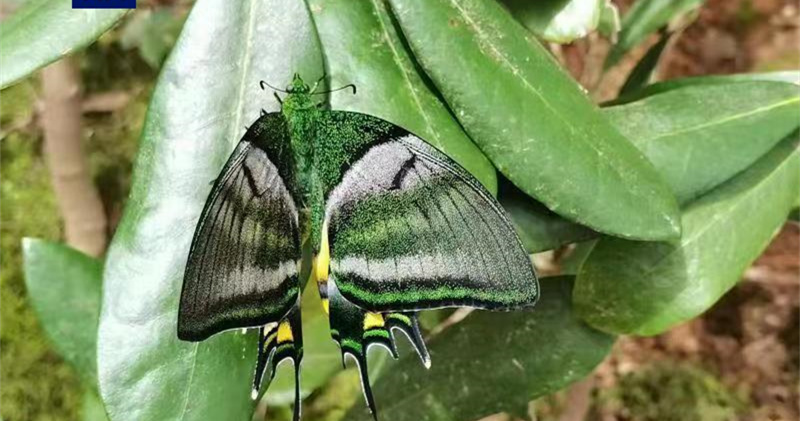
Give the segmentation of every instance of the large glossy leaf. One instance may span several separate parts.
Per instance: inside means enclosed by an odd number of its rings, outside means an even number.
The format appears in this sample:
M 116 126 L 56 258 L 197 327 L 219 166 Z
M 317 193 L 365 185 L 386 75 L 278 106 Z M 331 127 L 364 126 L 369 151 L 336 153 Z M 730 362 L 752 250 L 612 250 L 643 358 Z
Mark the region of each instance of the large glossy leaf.
M 449 155 L 472 173 L 492 192 L 496 192 L 497 184 L 495 169 L 484 155 L 469 138 L 441 101 L 426 84 L 404 43 L 383 0 L 360 1 L 340 0 L 308 0 L 322 42 L 332 88 L 352 83 L 358 87 L 357 95 L 352 95 L 349 90 L 331 94 L 331 108 L 360 112 L 380 117 L 399 125 L 420 136 Z
M 738 281 L 743 271 L 756 259 L 783 224 L 800 188 L 800 153 L 796 136 L 792 136 L 781 143 L 747 170 L 691 204 L 684 212 L 682 219 L 684 235 L 678 243 L 645 243 L 606 238 L 599 241 L 580 270 L 574 292 L 575 309 L 583 319 L 600 329 L 615 333 L 657 334 L 704 312 Z
M 415 54 L 470 136 L 506 177 L 527 194 L 532 196 L 560 215 L 611 235 L 641 239 L 661 239 L 677 236 L 679 229 L 676 202 L 667 186 L 639 151 L 610 125 L 577 84 L 557 64 L 545 49 L 498 4 L 489 0 L 469 0 L 457 2 L 453 0 L 391 0 L 394 12 Z
M 659 35 L 659 40 L 652 46 L 648 50 L 631 71 L 622 87 L 620 89 L 620 95 L 626 95 L 638 90 L 650 83 L 660 60 L 673 34 L 671 31 L 663 30 Z
M 534 253 L 557 248 L 563 245 L 592 238 L 598 235 L 596 232 L 586 227 L 567 220 L 554 213 L 538 202 L 526 195 L 508 182 L 501 182 L 500 192 L 498 198 L 503 208 L 507 211 L 524 246 L 529 253 Z
M 108 419 L 103 403 L 95 389 L 89 389 L 84 392 L 83 396 L 81 412 L 82 412 L 82 421 L 107 421 Z
M 512 13 L 512 14 L 530 30 L 542 39 L 553 42 L 566 43 L 584 37 L 597 28 L 602 14 L 606 5 L 606 0 L 540 0 L 536 1 L 524 0 L 500 0 Z
M 604 109 L 605 114 L 651 161 L 670 185 L 681 203 L 685 203 L 719 184 L 750 165 L 800 125 L 800 89 L 789 83 L 755 81 L 721 84 L 687 86 L 649 97 L 631 104 Z
M 800 85 L 800 71 L 778 71 L 777 72 L 755 73 L 712 76 L 706 76 L 682 78 L 665 81 L 652 84 L 608 102 L 607 105 L 618 105 L 639 100 L 643 98 L 676 89 L 690 86 L 701 85 L 726 84 L 734 82 L 755 81 L 768 81 L 792 83 L 796 85 Z
M 109 28 L 126 13 L 127 9 L 73 9 L 69 0 L 30 0 L 19 10 L 3 22 L 0 37 L 0 88 L 5 87 L 44 66 L 91 43 Z
M 227 332 L 200 343 L 181 342 L 176 337 L 177 312 L 183 273 L 194 228 L 212 184 L 228 156 L 249 125 L 258 117 L 261 108 L 274 111 L 279 107 L 272 95 L 257 88 L 260 78 L 284 87 L 296 71 L 307 80 L 317 80 L 323 73 L 322 57 L 314 28 L 304 3 L 273 0 L 229 1 L 225 0 L 198 0 L 192 10 L 177 43 L 163 69 L 151 101 L 136 162 L 132 190 L 127 207 L 108 254 L 99 338 L 98 362 L 101 392 L 113 420 L 248 420 L 254 407 L 249 395 L 256 351 L 256 333 Z
M 646 39 L 646 37 L 678 18 L 697 9 L 703 4 L 705 0 L 639 0 L 634 3 L 632 7 L 623 18 L 617 43 L 611 49 L 606 59 L 605 66 L 609 67 L 615 64 L 630 50 Z
M 800 103 L 800 91 L 793 85 L 775 82 L 730 82 L 724 83 L 687 85 L 625 105 L 606 108 L 604 112 L 611 122 L 637 146 L 655 166 L 674 191 L 682 204 L 686 203 L 748 167 L 800 124 L 797 108 Z M 591 230 L 558 217 L 542 208 L 540 204 L 511 188 L 500 194 L 501 202 L 510 214 L 529 252 L 536 252 L 591 238 L 594 234 Z
M 97 383 L 96 345 L 97 341 L 97 329 L 101 303 L 102 271 L 102 263 L 98 260 L 62 244 L 35 239 L 25 238 L 23 244 L 25 281 L 29 299 L 36 312 L 41 324 L 53 342 L 55 348 L 64 359 L 73 365 L 88 387 L 94 387 Z
M 428 343 L 433 365 L 428 371 L 421 365 L 417 356 L 407 351 L 398 363 L 390 365 L 373 387 L 380 417 L 392 421 L 474 420 L 501 411 L 525 413 L 529 400 L 556 391 L 585 376 L 608 354 L 615 338 L 591 328 L 577 319 L 571 307 L 572 276 L 541 279 L 542 298 L 535 308 L 528 312 L 497 313 L 476 311 L 462 322 L 447 329 Z M 344 419 L 370 420 L 368 412 L 359 403 Z

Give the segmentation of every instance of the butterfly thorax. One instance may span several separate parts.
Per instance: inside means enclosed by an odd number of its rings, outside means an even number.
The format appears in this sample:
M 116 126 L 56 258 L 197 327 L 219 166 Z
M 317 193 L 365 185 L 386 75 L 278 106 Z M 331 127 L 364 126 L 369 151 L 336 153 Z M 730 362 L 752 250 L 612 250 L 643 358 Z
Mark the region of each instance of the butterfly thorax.
M 298 77 L 295 78 L 287 90 L 289 94 L 284 98 L 281 111 L 287 122 L 290 135 L 291 155 L 293 159 L 296 190 L 295 192 L 299 214 L 299 220 L 302 237 L 308 239 L 314 247 L 315 254 L 320 242 L 322 221 L 324 214 L 324 188 L 321 178 L 318 173 L 316 164 L 318 160 L 316 151 L 323 146 L 317 144 L 317 129 L 321 115 L 318 104 L 313 101 L 311 94 L 311 88 Z

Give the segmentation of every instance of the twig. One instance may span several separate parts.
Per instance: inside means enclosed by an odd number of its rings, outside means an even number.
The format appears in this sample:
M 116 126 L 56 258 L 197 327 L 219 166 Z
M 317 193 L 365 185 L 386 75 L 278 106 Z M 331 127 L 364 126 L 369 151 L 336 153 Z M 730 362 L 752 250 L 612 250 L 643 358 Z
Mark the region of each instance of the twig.
M 125 107 L 130 102 L 131 96 L 130 94 L 124 91 L 110 91 L 108 92 L 98 93 L 85 97 L 82 102 L 82 111 L 85 113 L 104 113 L 116 111 Z
M 92 256 L 99 256 L 103 254 L 107 243 L 107 222 L 105 212 L 98 192 L 91 179 L 87 160 L 84 154 L 81 142 L 82 138 L 81 123 L 82 114 L 79 71 L 70 58 L 65 58 L 45 68 L 42 73 L 43 99 L 43 109 L 41 121 L 44 131 L 44 153 L 59 207 L 64 221 L 66 240 L 69 245 Z
M 566 400 L 566 408 L 559 418 L 559 421 L 583 421 L 586 417 L 589 411 L 591 402 L 590 395 L 595 383 L 594 376 L 592 375 L 572 385 L 568 390 Z

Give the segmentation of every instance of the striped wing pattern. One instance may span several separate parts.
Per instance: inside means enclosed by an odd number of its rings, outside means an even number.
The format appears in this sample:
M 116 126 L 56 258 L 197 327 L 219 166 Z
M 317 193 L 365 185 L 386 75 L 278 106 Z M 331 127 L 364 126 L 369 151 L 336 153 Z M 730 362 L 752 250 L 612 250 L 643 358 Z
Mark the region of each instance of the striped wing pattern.
M 299 292 L 298 267 L 300 248 L 297 211 L 294 202 L 278 172 L 265 151 L 247 140 L 242 140 L 232 154 L 214 185 L 195 232 L 185 272 L 178 321 L 178 337 L 185 340 L 202 340 L 217 332 L 234 328 L 262 326 L 280 320 L 297 301 Z
M 331 247 L 331 272 L 342 295 L 348 300 L 369 311 L 407 311 L 456 306 L 465 306 L 497 310 L 507 310 L 533 305 L 538 297 L 538 284 L 532 265 L 510 222 L 498 203 L 473 177 L 445 155 L 415 136 L 407 134 L 374 146 L 352 165 L 327 200 L 326 217 Z

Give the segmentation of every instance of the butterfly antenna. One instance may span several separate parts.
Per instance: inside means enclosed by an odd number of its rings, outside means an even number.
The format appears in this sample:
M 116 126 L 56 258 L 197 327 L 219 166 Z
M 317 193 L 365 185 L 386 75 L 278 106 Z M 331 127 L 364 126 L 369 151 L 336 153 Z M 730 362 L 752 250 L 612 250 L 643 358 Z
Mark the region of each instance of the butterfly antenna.
M 260 86 L 262 90 L 266 90 L 266 86 L 276 91 L 289 94 L 287 93 L 290 93 L 283 89 L 281 89 L 270 84 L 263 80 L 262 79 L 259 83 L 259 87 Z
M 348 84 L 339 88 L 331 90 L 319 92 L 315 92 L 312 94 L 324 94 L 331 93 L 339 91 L 350 88 L 352 91 L 353 95 L 355 95 L 357 91 L 356 86 L 353 84 Z
M 325 78 L 327 77 L 327 73 L 323 73 L 323 75 L 316 81 L 311 90 L 311 93 L 314 94 L 316 93 L 317 89 Z

